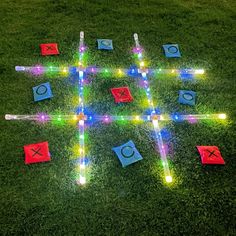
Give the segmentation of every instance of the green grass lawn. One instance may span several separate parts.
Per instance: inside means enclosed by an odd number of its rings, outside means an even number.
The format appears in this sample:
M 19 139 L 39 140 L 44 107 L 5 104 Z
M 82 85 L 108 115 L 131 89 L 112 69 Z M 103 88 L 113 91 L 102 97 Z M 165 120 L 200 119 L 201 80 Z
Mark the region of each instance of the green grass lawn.
M 1 156 L 0 235 L 160 235 L 236 235 L 236 177 L 235 173 L 236 161 L 236 90 L 235 73 L 236 3 L 232 0 L 109 0 L 1 0 L 0 5 L 0 67 L 1 119 L 0 146 Z M 151 88 L 155 104 L 165 112 L 226 113 L 229 118 L 225 122 L 202 121 L 195 124 L 166 122 L 162 124 L 172 132 L 171 142 L 172 152 L 170 163 L 174 181 L 170 186 L 163 184 L 163 170 L 150 133 L 151 128 L 148 124 L 115 123 L 107 125 L 97 123 L 86 131 L 86 143 L 92 162 L 90 173 L 90 181 L 84 188 L 73 183 L 74 164 L 70 161 L 74 158 L 74 148 L 78 142 L 76 125 L 56 125 L 52 123 L 41 125 L 31 122 L 4 120 L 4 114 L 33 114 L 44 111 L 50 114 L 71 112 L 75 105 L 75 88 L 64 78 L 38 78 L 15 72 L 14 67 L 18 65 L 33 65 L 39 63 L 70 64 L 74 62 L 80 31 L 85 31 L 85 41 L 89 49 L 88 63 L 106 67 L 115 67 L 128 68 L 133 62 L 130 51 L 133 45 L 133 33 L 137 32 L 151 67 L 159 68 L 203 68 L 207 71 L 203 78 L 194 83 L 183 83 L 176 78 L 165 75 L 151 79 Z M 144 93 L 137 90 L 132 79 L 103 78 L 98 76 L 87 88 L 86 101 L 97 114 L 111 113 L 141 112 Z M 23 145 L 48 140 L 52 158 L 51 162 L 29 165 L 24 164 Z M 145 160 L 123 169 L 111 148 L 132 139 Z M 219 147 L 226 162 L 225 166 L 202 166 L 195 145 L 215 145 Z M 129 85 L 136 100 L 133 104 L 117 107 L 107 89 L 117 85 Z M 33 103 L 32 87 L 50 80 L 54 96 L 51 100 Z M 197 91 L 197 105 L 190 108 L 177 103 L 179 89 L 189 89 Z M 179 43 L 182 55 L 181 59 L 168 59 L 164 57 L 161 46 L 167 42 Z M 53 57 L 40 57 L 39 43 L 58 42 L 61 56 Z M 96 49 L 96 38 L 112 38 L 115 50 L 111 52 L 101 52 Z

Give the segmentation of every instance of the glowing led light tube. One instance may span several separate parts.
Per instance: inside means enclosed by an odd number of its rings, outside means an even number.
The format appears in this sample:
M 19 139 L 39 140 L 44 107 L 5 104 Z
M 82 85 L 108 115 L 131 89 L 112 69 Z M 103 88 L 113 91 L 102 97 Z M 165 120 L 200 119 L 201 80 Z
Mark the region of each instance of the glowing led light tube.
M 188 121 L 192 119 L 201 120 L 211 120 L 218 119 L 222 120 L 227 119 L 227 115 L 223 113 L 221 114 L 201 114 L 193 115 L 195 114 L 183 115 L 171 115 L 171 116 L 167 114 L 157 115 L 146 115 L 120 116 L 116 116 L 110 115 L 112 116 L 104 115 L 97 115 L 93 116 L 93 119 L 99 121 L 104 121 L 109 119 L 111 121 L 117 121 L 122 120 L 133 121 L 137 120 L 150 121 L 154 120 L 163 121 L 171 121 L 169 120 L 178 121 Z M 5 117 L 6 120 L 31 120 L 36 121 L 45 119 L 46 120 L 58 120 L 59 117 L 63 120 L 75 120 L 82 121 L 87 120 L 87 116 L 79 115 L 50 115 L 44 114 L 28 115 L 24 115 L 6 114 Z
M 114 74 L 118 76 L 125 75 L 129 76 L 129 69 L 115 68 L 104 68 L 92 67 L 82 68 L 78 69 L 78 67 L 72 66 L 67 67 L 47 66 L 39 66 L 35 65 L 37 66 L 15 66 L 15 70 L 18 72 L 24 72 L 31 73 L 34 75 L 39 75 L 50 72 L 61 73 L 61 74 L 66 73 L 74 73 L 74 71 L 78 72 L 82 70 L 92 74 L 99 73 L 109 73 Z M 175 69 L 158 69 L 146 68 L 144 69 L 145 65 L 144 61 L 140 60 L 139 64 L 140 68 L 138 71 L 140 73 L 145 72 L 146 74 L 151 76 L 155 74 L 171 74 L 176 73 L 174 74 L 181 75 L 183 71 L 184 70 Z M 204 69 L 184 69 L 185 73 L 187 74 L 198 75 L 202 75 L 206 72 L 205 71 Z M 85 46 L 82 46 L 80 50 L 85 50 Z M 82 63 L 81 59 L 79 62 L 79 66 L 81 67 Z

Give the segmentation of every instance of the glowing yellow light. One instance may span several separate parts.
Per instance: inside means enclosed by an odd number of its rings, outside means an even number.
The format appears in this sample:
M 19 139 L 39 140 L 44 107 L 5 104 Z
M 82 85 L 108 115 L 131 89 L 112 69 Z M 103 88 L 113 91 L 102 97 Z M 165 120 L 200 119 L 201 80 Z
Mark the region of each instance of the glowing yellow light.
M 144 67 L 144 65 L 145 65 L 143 61 L 140 62 L 140 67 Z
M 84 153 L 84 149 L 82 148 L 79 149 L 80 154 L 83 154 Z
M 75 120 L 77 120 L 77 115 L 74 115 L 73 118 Z
M 140 120 L 140 116 L 136 116 L 135 118 L 136 120 Z
M 205 73 L 204 69 L 197 69 L 196 71 L 195 69 L 195 74 L 204 74 Z
M 65 73 L 69 72 L 68 71 L 67 68 L 63 68 L 62 72 Z
M 160 120 L 164 120 L 164 116 L 162 115 L 160 115 Z
M 122 69 L 118 69 L 116 74 L 118 75 L 116 76 L 120 76 L 119 77 L 124 75 L 124 71 L 123 73 Z
M 220 114 L 218 115 L 219 119 L 226 119 L 227 118 L 226 114 Z
M 171 183 L 172 181 L 172 177 L 170 176 L 166 176 L 165 178 L 167 183 Z
M 82 62 L 78 62 L 78 65 L 81 66 L 82 66 Z
M 173 69 L 172 68 L 171 73 L 174 73 L 176 71 Z

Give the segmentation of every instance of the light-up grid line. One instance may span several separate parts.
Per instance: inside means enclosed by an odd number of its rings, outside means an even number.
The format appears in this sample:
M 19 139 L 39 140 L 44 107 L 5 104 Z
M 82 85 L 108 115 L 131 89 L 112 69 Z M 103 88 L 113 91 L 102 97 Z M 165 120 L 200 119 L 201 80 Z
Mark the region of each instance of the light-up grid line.
M 223 114 L 198 114 L 180 115 L 182 114 L 174 115 L 165 114 L 157 115 L 135 115 L 131 116 L 125 115 L 111 115 L 113 116 L 105 115 L 97 115 L 88 117 L 85 115 L 77 114 L 79 115 L 48 115 L 44 114 L 28 115 L 18 115 L 6 114 L 5 117 L 6 120 L 18 120 L 42 122 L 53 121 L 57 121 L 61 120 L 70 121 L 75 120 L 79 121 L 83 120 L 83 121 L 90 118 L 94 120 L 95 121 L 102 121 L 106 124 L 106 121 L 120 121 L 124 120 L 131 121 L 138 121 L 136 120 L 145 121 L 151 121 L 155 120 L 162 121 L 177 121 L 175 122 L 184 121 L 189 121 L 189 123 L 192 123 L 192 121 L 201 120 L 221 120 L 226 119 L 226 114 L 221 113 Z
M 84 126 L 84 122 L 85 118 L 84 113 L 84 85 L 83 87 L 84 81 L 83 61 L 83 56 L 86 48 L 84 44 L 84 32 L 80 32 L 80 36 L 79 53 L 79 79 L 78 84 L 79 82 L 78 90 L 79 94 L 79 116 L 81 116 L 79 122 L 79 171 L 79 176 L 78 183 L 83 184 L 87 183 L 86 182 L 86 170 L 85 155 L 85 151 L 84 132 L 85 134 Z
M 155 110 L 153 102 L 148 79 L 147 75 L 147 71 L 145 69 L 145 65 L 143 60 L 142 49 L 140 46 L 137 34 L 134 34 L 135 46 L 134 53 L 136 53 L 138 58 L 139 67 L 138 72 L 141 73 L 142 79 L 144 83 L 144 87 L 151 113 L 152 118 L 152 122 L 155 134 L 155 140 L 158 147 L 164 170 L 164 174 L 165 176 L 166 182 L 172 182 L 172 176 L 171 176 L 169 167 L 165 148 L 160 130 L 159 124 L 158 120 L 155 115 Z
M 34 66 L 17 66 L 16 65 L 15 70 L 19 72 L 24 72 L 31 73 L 34 75 L 42 75 L 48 72 L 52 72 L 56 74 L 55 75 L 59 74 L 60 75 L 65 75 L 70 74 L 73 69 L 77 70 L 78 72 L 78 67 L 72 66 L 66 66 L 62 67 L 56 66 L 46 66 L 36 65 Z M 202 75 L 206 72 L 205 71 L 204 69 L 156 69 L 148 69 L 150 68 L 146 69 L 146 73 L 150 76 L 152 76 L 156 74 L 170 74 L 181 75 L 183 72 L 190 75 Z M 120 77 L 124 75 L 127 75 L 130 70 L 131 69 L 119 68 L 101 68 L 93 66 L 85 68 L 84 67 L 84 72 L 93 74 L 102 73 L 112 73 L 113 75 L 117 75 L 117 77 Z
M 182 121 L 186 120 L 192 123 L 197 120 L 208 119 L 226 119 L 226 114 L 200 114 L 178 115 L 170 115 L 166 114 L 158 115 L 156 114 L 151 94 L 147 75 L 151 76 L 157 73 L 173 73 L 178 74 L 185 73 L 193 75 L 200 75 L 204 74 L 204 69 L 186 69 L 182 70 L 174 69 L 147 69 L 142 59 L 143 59 L 142 49 L 139 43 L 137 34 L 134 34 L 135 46 L 133 50 L 138 59 L 138 72 L 144 82 L 144 86 L 149 105 L 151 111 L 150 115 L 121 116 L 97 115 L 87 117 L 84 113 L 84 96 L 83 92 L 84 88 L 84 78 L 86 74 L 107 73 L 113 73 L 120 77 L 126 74 L 129 76 L 130 69 L 114 69 L 91 67 L 84 68 L 83 63 L 83 58 L 86 48 L 84 44 L 84 34 L 82 31 L 80 35 L 79 60 L 78 67 L 56 67 L 52 66 L 48 67 L 36 66 L 31 67 L 27 66 L 15 66 L 16 71 L 29 72 L 36 75 L 41 75 L 46 72 L 51 71 L 62 74 L 67 73 L 75 69 L 79 76 L 78 84 L 79 106 L 78 108 L 79 114 L 73 115 L 59 115 L 61 116 L 41 114 L 31 115 L 12 115 L 8 114 L 5 116 L 6 120 L 31 120 L 43 122 L 57 120 L 77 120 L 79 128 L 79 144 L 80 148 L 79 153 L 79 165 L 80 173 L 77 182 L 81 184 L 86 184 L 86 167 L 85 154 L 84 131 L 84 124 L 87 119 L 92 119 L 95 121 L 101 121 L 105 123 L 109 123 L 115 121 L 135 121 L 139 120 L 152 122 L 155 133 L 155 140 L 158 146 L 164 169 L 165 178 L 167 182 L 172 182 L 172 177 L 169 168 L 165 149 L 159 126 L 159 121 L 166 121 L 170 120 L 177 121 Z M 136 72 L 132 69 L 131 74 Z

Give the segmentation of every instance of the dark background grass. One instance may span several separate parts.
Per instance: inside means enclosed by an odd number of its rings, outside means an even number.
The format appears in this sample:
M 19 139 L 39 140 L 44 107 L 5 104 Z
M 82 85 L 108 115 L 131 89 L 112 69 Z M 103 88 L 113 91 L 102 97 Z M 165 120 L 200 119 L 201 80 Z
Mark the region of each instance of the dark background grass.
M 31 0 L 2 0 L 0 4 L 1 23 L 0 28 L 0 54 L 1 130 L 0 137 L 1 158 L 0 235 L 174 235 L 235 235 L 235 196 L 236 118 L 235 47 L 236 31 L 235 27 L 236 11 L 235 1 L 205 0 L 139 0 L 121 1 Z M 184 84 L 171 76 L 162 76 L 151 79 L 151 87 L 155 103 L 165 112 L 227 113 L 229 119 L 225 122 L 202 122 L 192 125 L 185 123 L 164 123 L 172 133 L 171 143 L 172 155 L 170 163 L 173 173 L 174 183 L 169 187 L 163 184 L 163 172 L 153 141 L 150 136 L 150 126 L 143 124 L 138 125 L 116 123 L 109 125 L 96 124 L 86 133 L 86 141 L 92 162 L 90 173 L 90 183 L 82 188 L 74 184 L 73 177 L 74 166 L 72 162 L 74 145 L 78 142 L 76 137 L 77 131 L 74 125 L 64 125 L 58 126 L 54 124 L 39 125 L 29 122 L 4 121 L 4 114 L 34 114 L 40 111 L 52 113 L 67 113 L 72 111 L 74 107 L 73 97 L 75 93 L 73 86 L 64 78 L 34 78 L 14 71 L 14 65 L 31 65 L 39 63 L 73 64 L 81 30 L 85 31 L 85 39 L 89 49 L 89 63 L 107 67 L 128 67 L 133 63 L 130 51 L 133 44 L 133 32 L 138 33 L 151 67 L 172 68 L 194 67 L 206 69 L 206 75 L 195 83 Z M 114 78 L 98 78 L 88 87 L 87 105 L 92 107 L 97 113 L 113 113 L 140 112 L 143 95 L 136 90 L 134 82 L 128 78 L 122 81 Z M 32 165 L 24 165 L 22 145 L 48 140 L 52 157 L 52 162 Z M 111 148 L 130 140 L 134 141 L 144 160 L 124 169 L 120 165 Z M 219 147 L 226 162 L 226 166 L 202 166 L 195 145 L 215 145 Z M 116 107 L 110 94 L 106 90 L 117 84 L 129 85 L 137 101 L 132 105 Z M 34 104 L 32 97 L 32 87 L 45 81 L 50 81 L 54 95 L 53 99 Z M 191 89 L 197 91 L 197 105 L 193 108 L 177 104 L 178 89 Z M 168 42 L 179 43 L 182 55 L 182 59 L 167 59 L 163 56 L 161 45 Z M 40 57 L 39 43 L 58 42 L 61 55 L 57 57 Z M 96 38 L 112 38 L 115 50 L 111 52 L 103 52 L 96 50 Z

